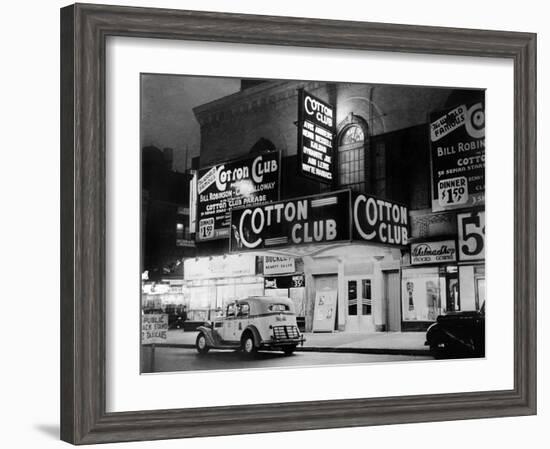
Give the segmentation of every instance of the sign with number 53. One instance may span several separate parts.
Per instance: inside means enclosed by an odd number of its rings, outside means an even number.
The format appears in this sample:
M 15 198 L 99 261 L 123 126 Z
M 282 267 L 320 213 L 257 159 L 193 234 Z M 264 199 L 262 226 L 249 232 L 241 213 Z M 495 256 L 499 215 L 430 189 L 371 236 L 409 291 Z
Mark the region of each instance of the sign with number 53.
M 485 259 L 485 211 L 474 212 L 457 214 L 458 238 L 458 250 L 459 260 L 463 261 Z

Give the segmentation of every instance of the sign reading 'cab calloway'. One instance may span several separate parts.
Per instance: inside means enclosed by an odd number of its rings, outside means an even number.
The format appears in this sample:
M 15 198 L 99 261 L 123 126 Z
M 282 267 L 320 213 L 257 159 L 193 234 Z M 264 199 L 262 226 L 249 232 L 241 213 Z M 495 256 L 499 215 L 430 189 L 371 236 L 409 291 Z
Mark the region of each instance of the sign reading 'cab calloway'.
M 223 238 L 228 238 L 230 231 L 230 209 L 234 207 L 250 206 L 278 200 L 279 184 L 279 153 L 275 151 L 261 154 L 199 170 L 197 185 L 197 224 L 196 241 L 202 241 Z
M 335 130 L 335 108 L 328 103 L 312 95 L 306 91 L 300 89 L 298 99 L 298 168 L 300 174 L 325 183 L 332 183 L 333 177 L 333 145 Z
M 279 247 L 358 240 L 395 246 L 407 245 L 408 231 L 408 209 L 404 206 L 368 195 L 351 195 L 350 190 L 346 190 L 307 197 L 293 199 L 251 207 L 231 210 L 231 226 L 230 251 L 235 252 L 275 248 Z

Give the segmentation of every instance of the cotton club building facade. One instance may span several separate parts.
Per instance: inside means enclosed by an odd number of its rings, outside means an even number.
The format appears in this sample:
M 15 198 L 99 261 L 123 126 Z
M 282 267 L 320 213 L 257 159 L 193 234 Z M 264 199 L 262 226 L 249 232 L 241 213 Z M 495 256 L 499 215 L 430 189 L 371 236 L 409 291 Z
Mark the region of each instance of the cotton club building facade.
M 211 287 L 209 298 L 202 297 L 202 307 L 217 311 L 240 290 L 241 294 L 279 294 L 293 298 L 306 331 L 376 332 L 425 329 L 436 317 L 419 317 L 411 327 L 409 310 L 412 301 L 402 274 L 405 267 L 412 267 L 411 249 L 414 242 L 446 238 L 456 241 L 456 219 L 443 212 L 434 213 L 430 207 L 431 189 L 428 120 L 429 112 L 447 107 L 457 93 L 450 89 L 429 89 L 393 86 L 284 81 L 267 81 L 194 109 L 195 115 L 201 126 L 201 152 L 192 187 L 191 208 L 196 211 L 191 226 L 195 233 L 199 259 L 186 261 L 184 272 L 196 272 L 196 266 L 208 260 L 232 260 L 231 267 L 250 265 L 245 282 L 254 282 L 247 290 L 239 280 L 229 294 Z M 193 281 L 188 279 L 190 312 L 194 310 Z M 228 272 L 208 281 L 213 285 L 224 283 Z M 426 230 L 425 222 L 440 224 Z

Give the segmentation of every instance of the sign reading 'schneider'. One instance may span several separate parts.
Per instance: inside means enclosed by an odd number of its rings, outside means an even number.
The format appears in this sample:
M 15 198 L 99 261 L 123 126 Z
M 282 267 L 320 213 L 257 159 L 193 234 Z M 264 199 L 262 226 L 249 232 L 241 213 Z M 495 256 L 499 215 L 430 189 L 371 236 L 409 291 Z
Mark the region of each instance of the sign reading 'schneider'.
M 348 190 L 344 190 L 250 207 L 231 210 L 231 226 L 230 251 L 235 252 L 291 246 L 328 243 L 342 241 L 349 241 L 353 239 L 394 246 L 405 246 L 408 240 L 408 211 L 405 206 L 368 195 L 353 194 Z

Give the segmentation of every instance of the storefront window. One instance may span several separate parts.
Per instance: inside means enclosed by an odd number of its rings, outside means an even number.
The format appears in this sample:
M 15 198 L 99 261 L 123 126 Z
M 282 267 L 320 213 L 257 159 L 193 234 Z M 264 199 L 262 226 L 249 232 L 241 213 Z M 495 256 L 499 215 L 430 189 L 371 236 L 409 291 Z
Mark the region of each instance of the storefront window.
M 440 275 L 439 267 L 404 269 L 402 277 L 402 307 L 403 321 L 435 321 L 437 317 L 445 312 L 445 308 L 441 305 L 446 303 L 446 284 L 445 275 Z

